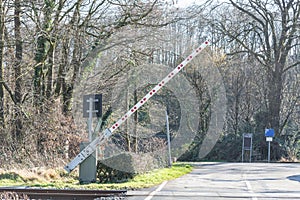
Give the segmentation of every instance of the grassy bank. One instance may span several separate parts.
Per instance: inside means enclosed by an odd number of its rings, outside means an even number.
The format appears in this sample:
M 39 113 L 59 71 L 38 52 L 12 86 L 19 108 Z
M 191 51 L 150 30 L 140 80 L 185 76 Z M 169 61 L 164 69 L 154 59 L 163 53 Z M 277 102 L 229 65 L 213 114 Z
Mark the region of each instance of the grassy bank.
M 170 180 L 175 179 L 190 172 L 193 168 L 189 165 L 177 163 L 170 168 L 159 169 L 143 174 L 138 175 L 124 183 L 104 184 L 93 183 L 91 184 L 80 185 L 78 179 L 78 171 L 73 172 L 69 174 L 62 170 L 45 169 L 21 170 L 0 171 L 0 186 L 23 186 L 36 187 L 59 188 L 65 188 L 88 189 L 134 189 L 145 188 L 157 185 L 166 180 Z

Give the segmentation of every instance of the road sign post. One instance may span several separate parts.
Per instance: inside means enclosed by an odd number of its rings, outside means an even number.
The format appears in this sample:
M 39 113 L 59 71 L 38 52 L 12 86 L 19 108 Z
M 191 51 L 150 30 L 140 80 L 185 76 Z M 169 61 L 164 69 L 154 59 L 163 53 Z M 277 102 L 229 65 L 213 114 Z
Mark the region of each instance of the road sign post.
M 270 142 L 272 141 L 268 141 L 268 163 L 270 163 Z
M 84 95 L 83 98 L 83 117 L 88 119 L 87 123 L 88 127 L 88 137 L 89 143 L 83 142 L 80 146 L 80 151 L 81 151 L 93 141 L 93 118 L 96 117 L 101 117 L 102 113 L 102 95 L 100 94 L 92 94 L 88 95 Z M 79 179 L 80 183 L 91 183 L 96 181 L 97 159 L 97 149 L 95 149 L 95 151 L 82 162 L 79 167 Z
M 274 129 L 265 129 L 265 134 L 266 140 L 268 143 L 268 163 L 270 163 L 270 153 L 271 149 L 270 146 L 271 146 L 270 144 L 273 140 L 273 138 L 275 134 L 275 133 Z
M 170 136 L 169 125 L 168 112 L 166 109 L 165 113 L 166 111 L 166 125 L 167 137 L 167 141 L 168 145 L 167 143 L 168 149 L 168 166 L 171 167 L 172 165 L 171 149 L 171 141 Z

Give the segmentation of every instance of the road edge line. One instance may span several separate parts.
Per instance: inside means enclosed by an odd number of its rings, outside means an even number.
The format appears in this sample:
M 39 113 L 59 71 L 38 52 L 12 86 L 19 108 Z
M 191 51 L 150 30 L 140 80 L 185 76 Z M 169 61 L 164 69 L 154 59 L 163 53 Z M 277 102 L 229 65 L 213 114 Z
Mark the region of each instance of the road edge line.
M 158 188 L 150 193 L 144 200 L 150 200 L 154 197 L 156 193 L 162 190 L 164 186 L 168 183 L 168 181 L 164 181 Z

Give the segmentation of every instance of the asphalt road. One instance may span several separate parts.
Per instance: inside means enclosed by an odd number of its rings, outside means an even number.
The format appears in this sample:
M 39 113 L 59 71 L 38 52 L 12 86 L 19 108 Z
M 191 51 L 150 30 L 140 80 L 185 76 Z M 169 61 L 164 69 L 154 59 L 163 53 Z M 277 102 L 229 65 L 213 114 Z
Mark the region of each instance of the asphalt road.
M 200 200 L 204 199 L 215 200 L 232 199 L 236 200 L 243 199 L 259 200 L 282 199 L 300 199 L 300 163 L 194 163 L 195 168 L 191 173 L 172 181 L 165 182 L 157 187 L 138 191 L 128 191 L 128 194 L 132 196 L 127 199 L 132 200 L 182 200 Z

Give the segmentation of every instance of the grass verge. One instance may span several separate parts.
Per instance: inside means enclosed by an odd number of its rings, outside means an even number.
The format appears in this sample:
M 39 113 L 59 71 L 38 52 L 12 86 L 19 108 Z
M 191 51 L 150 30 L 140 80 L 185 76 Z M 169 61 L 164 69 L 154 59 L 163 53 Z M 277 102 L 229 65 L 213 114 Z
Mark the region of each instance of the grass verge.
M 124 183 L 103 184 L 95 183 L 80 185 L 78 179 L 78 172 L 72 172 L 71 174 L 67 174 L 65 171 L 59 170 L 36 170 L 35 172 L 29 171 L 20 170 L 4 171 L 0 171 L 0 186 L 26 186 L 33 187 L 54 188 L 63 189 L 63 188 L 86 189 L 102 189 L 106 190 L 111 189 L 138 189 L 150 187 L 157 185 L 161 183 L 166 180 L 172 180 L 184 175 L 192 171 L 192 166 L 190 165 L 179 163 L 175 163 L 171 168 L 167 168 L 159 169 L 146 173 L 138 175 Z

